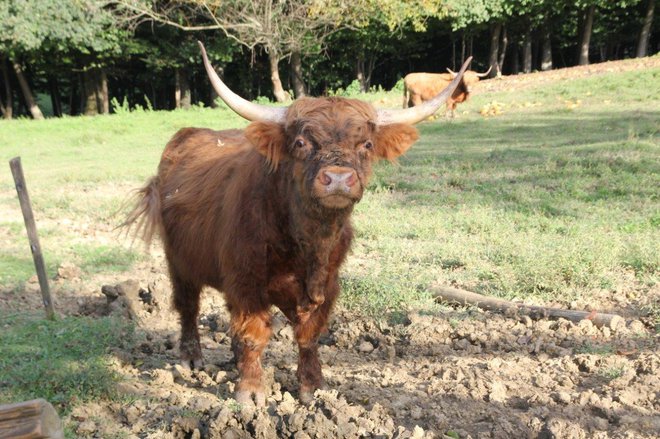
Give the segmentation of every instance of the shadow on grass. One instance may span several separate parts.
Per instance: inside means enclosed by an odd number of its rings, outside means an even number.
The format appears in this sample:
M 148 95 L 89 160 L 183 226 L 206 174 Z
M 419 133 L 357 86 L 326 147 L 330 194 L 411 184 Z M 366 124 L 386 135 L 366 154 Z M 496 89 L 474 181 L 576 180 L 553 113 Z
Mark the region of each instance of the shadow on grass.
M 384 186 L 404 193 L 399 203 L 403 205 L 412 199 L 421 204 L 440 205 L 451 201 L 451 193 L 494 206 L 526 212 L 539 211 L 549 215 L 575 214 L 573 205 L 567 209 L 550 205 L 570 201 L 584 206 L 601 201 L 657 201 L 660 196 L 660 165 L 658 149 L 659 111 L 624 114 L 592 113 L 544 115 L 532 114 L 516 122 L 509 119 L 464 120 L 450 124 L 429 124 L 421 126 L 422 138 L 400 161 L 400 167 L 386 166 L 377 171 L 373 187 Z

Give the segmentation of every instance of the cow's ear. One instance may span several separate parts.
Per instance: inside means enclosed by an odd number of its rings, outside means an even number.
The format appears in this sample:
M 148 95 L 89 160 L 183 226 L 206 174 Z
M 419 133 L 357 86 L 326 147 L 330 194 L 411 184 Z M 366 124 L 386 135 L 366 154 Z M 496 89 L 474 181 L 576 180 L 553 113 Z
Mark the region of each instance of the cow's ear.
M 383 125 L 379 126 L 376 132 L 375 145 L 375 154 L 379 157 L 392 161 L 403 154 L 418 140 L 419 136 L 417 129 L 411 125 L 398 123 Z
M 265 156 L 268 163 L 273 170 L 277 168 L 285 153 L 284 143 L 285 141 L 285 134 L 283 126 L 274 122 L 252 122 L 245 130 L 245 135 L 258 152 Z

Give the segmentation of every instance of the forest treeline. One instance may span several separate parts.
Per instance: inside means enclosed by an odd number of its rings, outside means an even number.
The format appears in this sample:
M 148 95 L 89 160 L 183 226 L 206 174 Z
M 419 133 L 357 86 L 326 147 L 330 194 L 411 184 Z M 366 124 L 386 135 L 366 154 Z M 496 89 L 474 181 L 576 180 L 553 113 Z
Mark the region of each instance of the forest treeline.
M 197 40 L 203 41 L 218 72 L 234 90 L 249 99 L 284 101 L 307 94 L 330 94 L 342 89 L 364 91 L 374 87 L 392 88 L 403 75 L 415 71 L 439 72 L 460 67 L 462 60 L 473 55 L 472 69 L 484 71 L 491 67 L 490 75 L 513 74 L 657 54 L 660 43 L 654 0 L 211 0 L 0 0 L 0 81 L 0 110 L 4 118 L 102 114 L 129 108 L 171 109 L 214 104 L 214 95 L 203 71 Z

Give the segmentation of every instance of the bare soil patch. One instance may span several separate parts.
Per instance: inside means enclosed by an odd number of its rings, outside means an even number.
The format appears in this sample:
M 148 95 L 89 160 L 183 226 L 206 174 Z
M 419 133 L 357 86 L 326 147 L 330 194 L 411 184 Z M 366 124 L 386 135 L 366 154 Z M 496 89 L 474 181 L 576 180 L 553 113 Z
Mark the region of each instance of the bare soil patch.
M 292 331 L 282 314 L 275 314 L 273 337 L 264 357 L 267 392 L 266 409 L 238 405 L 231 399 L 237 379 L 227 332 L 229 317 L 220 294 L 211 289 L 204 293 L 200 324 L 206 366 L 201 371 L 188 371 L 178 365 L 178 321 L 170 306 L 170 288 L 161 254 L 137 266 L 129 280 L 98 278 L 91 284 L 78 281 L 71 267 L 55 283 L 59 309 L 68 314 L 100 316 L 112 313 L 134 321 L 138 326 L 136 345 L 113 351 L 113 367 L 122 377 L 120 402 L 97 403 L 75 408 L 67 420 L 80 437 L 200 438 L 293 437 L 297 438 L 442 437 L 448 433 L 464 438 L 545 437 L 652 438 L 660 436 L 660 364 L 658 336 L 647 321 L 629 318 L 626 325 L 598 329 L 587 320 L 577 324 L 562 320 L 533 320 L 524 316 L 504 316 L 471 309 L 452 309 L 432 314 L 412 310 L 397 322 L 376 321 L 338 309 L 320 349 L 328 390 L 318 391 L 315 402 L 308 407 L 298 403 L 295 373 L 297 357 Z M 655 288 L 646 299 L 660 303 L 660 291 Z M 37 295 L 26 292 L 26 299 L 38 307 Z

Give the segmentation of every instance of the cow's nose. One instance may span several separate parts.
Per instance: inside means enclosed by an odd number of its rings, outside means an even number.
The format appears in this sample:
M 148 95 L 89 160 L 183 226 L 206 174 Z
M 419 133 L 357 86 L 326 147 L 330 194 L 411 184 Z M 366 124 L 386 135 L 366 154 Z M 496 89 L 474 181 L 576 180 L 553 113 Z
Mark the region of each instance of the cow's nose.
M 355 171 L 351 170 L 346 172 L 339 172 L 326 170 L 321 172 L 321 183 L 326 186 L 340 187 L 342 186 L 351 187 L 355 184 L 357 180 L 357 176 Z

